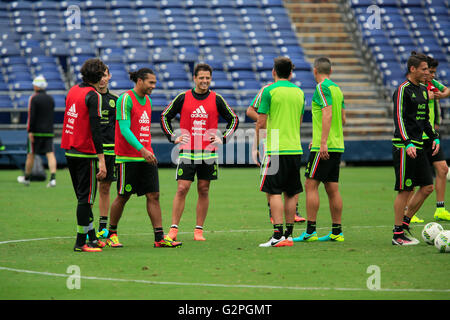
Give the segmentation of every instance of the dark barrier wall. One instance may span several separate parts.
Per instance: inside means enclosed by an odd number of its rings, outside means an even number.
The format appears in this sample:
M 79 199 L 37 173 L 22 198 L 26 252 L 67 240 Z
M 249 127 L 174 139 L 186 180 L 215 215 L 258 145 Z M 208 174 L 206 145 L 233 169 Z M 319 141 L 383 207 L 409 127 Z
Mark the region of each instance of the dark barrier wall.
M 392 160 L 392 144 L 390 140 L 372 140 L 368 141 L 345 141 L 345 149 L 342 160 L 348 162 L 384 162 Z M 6 146 L 6 151 L 13 155 L 9 156 L 3 155 L 0 151 L 0 165 L 14 165 L 16 162 L 19 167 L 23 168 L 26 156 L 25 153 L 27 135 L 25 131 L 0 131 L 0 138 Z M 220 164 L 241 165 L 252 164 L 250 150 L 251 145 L 248 143 L 236 143 L 223 146 L 219 151 Z M 159 140 L 152 142 L 152 145 L 158 160 L 161 165 L 168 165 L 172 164 L 172 158 L 176 159 L 176 152 L 173 156 L 174 149 L 174 145 L 169 143 L 165 140 Z M 57 160 L 59 166 L 63 166 L 67 163 L 64 154 L 64 150 L 61 149 L 59 144 L 55 144 L 55 152 Z M 447 160 L 450 160 L 450 139 L 446 137 L 441 143 Z M 309 155 L 308 144 L 302 144 L 304 152 L 302 160 L 305 164 Z M 43 157 L 44 164 L 46 161 L 45 157 Z

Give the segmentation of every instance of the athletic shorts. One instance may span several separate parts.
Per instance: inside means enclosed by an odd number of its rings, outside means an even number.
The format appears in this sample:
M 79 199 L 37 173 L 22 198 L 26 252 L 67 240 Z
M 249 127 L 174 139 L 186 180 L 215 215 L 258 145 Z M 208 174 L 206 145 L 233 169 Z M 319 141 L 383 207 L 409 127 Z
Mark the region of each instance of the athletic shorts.
M 194 162 L 189 159 L 179 158 L 176 173 L 176 180 L 185 180 L 194 181 L 196 175 L 198 180 L 207 180 L 209 181 L 218 179 L 218 165 L 216 162 L 212 163 L 206 163 L 205 161 L 201 161 L 201 163 L 197 163 L 198 161 Z
M 415 186 L 425 186 L 433 184 L 432 170 L 424 149 L 417 149 L 417 157 L 413 159 L 408 156 L 405 148 L 398 148 L 393 145 L 393 161 L 396 179 L 394 191 L 412 191 Z
M 45 155 L 45 154 L 50 152 L 54 152 L 54 150 L 53 137 L 34 137 L 34 142 L 32 143 L 28 138 L 27 141 L 27 153 L 32 154 Z
M 432 156 L 433 150 L 432 148 L 433 140 L 429 139 L 425 139 L 423 140 L 424 144 L 424 149 L 428 158 L 429 163 L 431 164 L 435 162 L 441 161 L 445 161 L 445 157 L 444 153 L 442 149 L 442 144 L 441 144 L 438 152 L 436 155 Z
M 340 167 L 341 157 L 342 153 L 338 152 L 329 152 L 329 159 L 325 160 L 320 158 L 320 152 L 311 152 L 309 158 L 306 168 L 305 173 L 305 177 L 320 181 L 324 183 L 329 182 L 338 182 L 339 180 Z
M 76 157 L 66 156 L 68 166 L 74 190 L 79 204 L 83 204 L 88 203 L 92 205 L 94 202 L 97 190 L 97 181 L 96 177 L 97 171 L 97 158 L 90 158 Z
M 265 155 L 261 166 L 260 181 L 260 190 L 269 194 L 281 194 L 284 192 L 289 196 L 293 196 L 303 191 L 300 177 L 301 155 Z
M 101 181 L 110 182 L 117 181 L 117 178 L 115 170 L 116 170 L 115 161 L 115 156 L 113 155 L 106 155 L 105 153 L 104 157 L 105 157 L 106 170 L 107 168 L 107 173 L 106 177 Z
M 158 167 L 143 161 L 141 162 L 127 162 L 116 164 L 117 180 L 117 190 L 119 195 L 126 196 L 133 194 L 140 196 L 150 193 L 159 192 L 159 184 Z

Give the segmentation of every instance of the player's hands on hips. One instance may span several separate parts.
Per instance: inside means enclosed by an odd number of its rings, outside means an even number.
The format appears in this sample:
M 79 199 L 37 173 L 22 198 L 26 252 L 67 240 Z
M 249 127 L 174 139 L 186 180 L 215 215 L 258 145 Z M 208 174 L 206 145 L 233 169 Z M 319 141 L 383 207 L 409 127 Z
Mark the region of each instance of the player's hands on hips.
M 157 164 L 157 160 L 154 154 L 145 148 L 142 148 L 140 151 L 142 156 L 145 160 L 147 163 L 155 165 Z

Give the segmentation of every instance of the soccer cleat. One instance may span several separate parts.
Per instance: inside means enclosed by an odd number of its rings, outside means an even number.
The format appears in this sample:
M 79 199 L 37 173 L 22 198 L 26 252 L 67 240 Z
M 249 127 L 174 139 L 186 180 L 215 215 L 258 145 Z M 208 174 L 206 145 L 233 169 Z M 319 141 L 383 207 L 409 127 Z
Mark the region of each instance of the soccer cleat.
M 102 249 L 97 243 L 89 242 L 81 246 L 79 246 L 75 245 L 74 250 L 76 252 L 102 252 Z
M 410 238 L 402 234 L 402 235 L 395 237 L 392 240 L 392 245 L 396 245 L 405 246 L 415 245 L 419 244 L 419 240 L 416 240 L 418 239 L 412 237 Z
M 267 242 L 259 244 L 259 247 L 283 247 L 287 245 L 282 243 L 286 240 L 284 236 L 283 235 L 280 239 L 276 239 L 272 237 Z
M 102 230 L 97 232 L 96 235 L 98 239 L 107 239 L 108 237 L 109 232 L 108 229 L 104 228 Z
M 164 247 L 173 248 L 182 246 L 182 242 L 177 242 L 171 239 L 170 237 L 166 236 L 165 236 L 162 240 L 154 242 L 154 246 L 155 248 L 160 247 Z
M 48 184 L 47 183 L 47 188 L 56 187 L 56 181 L 57 180 L 54 179 L 50 180 Z
M 450 212 L 446 210 L 443 208 L 437 208 L 434 214 L 434 219 L 438 221 L 442 220 L 446 221 L 450 221 Z
M 321 237 L 318 238 L 318 241 L 329 241 L 342 242 L 344 241 L 344 237 L 342 231 L 340 234 L 336 235 L 332 234 L 332 232 L 331 231 L 328 235 Z
M 94 245 L 96 245 L 100 248 L 104 248 L 106 246 L 106 242 L 104 242 L 100 240 L 97 240 L 90 242 Z
M 294 244 L 293 239 L 290 235 L 289 237 L 285 238 L 285 240 L 281 241 L 278 246 L 293 246 Z
M 296 214 L 295 216 L 295 220 L 293 221 L 300 223 L 302 223 L 306 221 L 307 220 L 300 215 L 301 214 Z
M 120 248 L 124 246 L 119 242 L 119 241 L 118 237 L 116 233 L 112 233 L 106 241 L 107 245 L 113 248 Z
M 203 236 L 203 229 L 199 229 L 197 227 L 194 231 L 194 240 L 197 241 L 206 241 L 206 240 Z
M 171 239 L 174 240 L 178 239 L 177 238 L 178 228 L 172 227 L 169 230 L 169 232 L 167 236 Z
M 299 236 L 300 237 L 293 238 L 293 241 L 296 242 L 310 242 L 317 241 L 318 239 L 317 232 L 315 231 L 311 234 L 306 233 L 306 231 Z
M 424 220 L 420 218 L 416 215 L 415 215 L 411 218 L 410 223 L 423 223 L 424 221 Z
M 18 176 L 17 179 L 18 183 L 24 184 L 25 186 L 29 186 L 30 184 L 30 180 L 25 179 L 25 176 Z

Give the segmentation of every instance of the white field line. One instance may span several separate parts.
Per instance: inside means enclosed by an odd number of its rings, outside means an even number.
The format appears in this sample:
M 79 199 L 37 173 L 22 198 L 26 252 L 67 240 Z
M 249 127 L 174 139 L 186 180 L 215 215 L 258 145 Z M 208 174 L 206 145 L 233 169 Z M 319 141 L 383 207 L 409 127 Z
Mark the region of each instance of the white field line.
M 80 279 L 104 281 L 125 282 L 138 283 L 154 285 L 192 286 L 197 287 L 212 287 L 235 288 L 269 289 L 307 291 L 309 290 L 314 291 L 363 291 L 386 292 L 443 292 L 445 293 L 450 292 L 450 289 L 400 289 L 382 288 L 374 290 L 366 288 L 349 288 L 313 287 L 278 286 L 262 285 L 225 284 L 203 283 L 171 282 L 142 280 L 136 279 L 130 279 L 110 278 L 87 276 L 80 276 Z M 40 275 L 56 277 L 69 277 L 71 274 L 63 274 L 53 273 L 3 267 L 0 266 L 0 270 L 14 272 Z M 1 241 L 0 244 L 15 243 L 46 240 L 63 239 L 73 239 L 73 236 L 60 236 L 58 237 L 37 238 Z M 229 230 L 209 231 L 212 233 L 237 232 L 267 232 L 269 229 L 251 229 L 249 230 Z M 387 228 L 390 226 L 350 226 L 347 228 Z M 141 233 L 139 234 L 130 234 L 133 235 L 150 235 L 150 233 Z M 179 234 L 189 234 L 193 232 L 179 232 Z M 316 229 L 328 229 L 328 227 L 324 227 Z M 121 234 L 126 236 L 128 234 Z
M 197 283 L 177 282 L 155 281 L 132 279 L 127 279 L 103 277 L 85 276 L 80 275 L 80 279 L 89 280 L 139 283 L 153 285 L 165 285 L 182 286 L 205 287 L 239 288 L 264 289 L 294 290 L 301 291 L 363 291 L 386 292 L 434 292 L 441 292 L 445 293 L 450 292 L 450 289 L 398 289 L 382 288 L 374 290 L 366 288 L 347 288 L 315 287 L 306 287 L 284 286 L 256 285 L 234 284 Z M 70 274 L 63 274 L 47 272 L 42 272 L 29 270 L 9 268 L 0 266 L 0 270 L 7 271 L 55 277 L 66 277 L 73 276 Z

